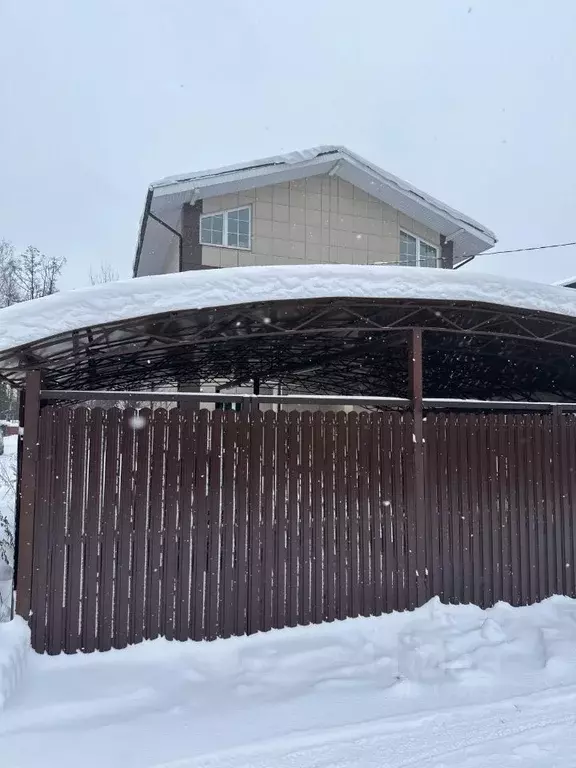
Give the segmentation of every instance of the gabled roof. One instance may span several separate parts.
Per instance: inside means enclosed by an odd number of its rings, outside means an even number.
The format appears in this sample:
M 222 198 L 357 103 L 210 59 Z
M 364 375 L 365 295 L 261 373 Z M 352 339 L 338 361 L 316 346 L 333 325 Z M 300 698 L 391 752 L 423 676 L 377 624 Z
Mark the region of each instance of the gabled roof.
M 169 177 L 151 184 L 142 218 L 134 267 L 134 275 L 152 274 L 164 260 L 172 243 L 169 231 L 149 217 L 151 213 L 176 230 L 180 232 L 180 213 L 182 204 L 221 195 L 328 173 L 335 175 L 453 241 L 455 261 L 476 255 L 492 247 L 496 241 L 495 234 L 478 222 L 369 162 L 342 146 L 322 146 L 294 152 L 221 168 Z

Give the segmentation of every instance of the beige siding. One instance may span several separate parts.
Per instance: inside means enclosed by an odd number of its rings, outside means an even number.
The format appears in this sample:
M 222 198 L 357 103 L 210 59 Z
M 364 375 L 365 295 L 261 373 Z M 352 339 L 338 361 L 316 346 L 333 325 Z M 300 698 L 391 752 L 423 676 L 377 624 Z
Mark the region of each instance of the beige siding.
M 252 247 L 250 251 L 204 246 L 202 260 L 204 265 L 217 267 L 280 264 L 325 263 L 347 263 L 364 264 L 378 262 L 397 263 L 399 259 L 399 232 L 402 228 L 435 244 L 439 244 L 439 235 L 338 178 L 319 176 L 300 181 L 269 186 L 241 193 L 205 199 L 203 203 L 203 213 L 210 213 L 246 205 L 252 205 Z

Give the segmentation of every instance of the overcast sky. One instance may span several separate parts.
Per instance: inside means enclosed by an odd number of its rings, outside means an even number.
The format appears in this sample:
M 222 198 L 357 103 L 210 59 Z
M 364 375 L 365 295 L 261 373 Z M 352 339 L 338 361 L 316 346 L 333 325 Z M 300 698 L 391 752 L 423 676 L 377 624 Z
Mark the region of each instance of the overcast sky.
M 31 244 L 68 260 L 63 287 L 87 285 L 89 267 L 109 260 L 126 278 L 130 275 L 138 224 L 149 182 L 163 176 L 222 165 L 321 144 L 340 143 L 482 222 L 499 235 L 499 249 L 576 240 L 576 4 L 573 0 L 311 0 L 217 0 L 0 0 L 0 109 L 0 235 L 20 246 Z M 478 257 L 471 268 L 550 281 L 576 274 L 576 247 L 516 256 Z

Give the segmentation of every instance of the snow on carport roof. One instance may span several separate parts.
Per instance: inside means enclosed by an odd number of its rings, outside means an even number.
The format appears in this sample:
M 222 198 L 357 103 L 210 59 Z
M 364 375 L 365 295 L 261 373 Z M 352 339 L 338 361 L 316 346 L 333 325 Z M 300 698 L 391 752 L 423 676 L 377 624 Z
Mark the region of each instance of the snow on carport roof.
M 576 292 L 565 288 L 469 272 L 392 266 L 334 265 L 303 265 L 230 268 L 188 272 L 139 278 L 60 293 L 0 310 L 0 353 L 5 351 L 76 330 L 168 312 L 262 302 L 327 298 L 421 299 L 479 303 L 506 306 L 529 311 L 576 317 Z

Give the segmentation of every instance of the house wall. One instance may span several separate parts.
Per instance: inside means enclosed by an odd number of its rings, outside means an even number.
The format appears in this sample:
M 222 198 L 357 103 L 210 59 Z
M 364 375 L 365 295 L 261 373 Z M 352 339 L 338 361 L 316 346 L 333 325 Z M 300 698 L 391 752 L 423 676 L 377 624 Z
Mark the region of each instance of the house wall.
M 179 241 L 177 237 L 173 237 L 168 251 L 163 271 L 162 274 L 178 272 L 179 270 Z
M 202 246 L 202 265 L 216 267 L 281 264 L 322 263 L 341 263 L 370 264 L 376 262 L 397 263 L 399 259 L 399 231 L 403 229 L 439 246 L 440 235 L 337 177 L 317 176 L 308 179 L 268 186 L 240 193 L 205 199 L 202 204 L 203 213 L 211 213 L 248 204 L 252 206 L 252 247 L 250 251 L 210 246 Z

